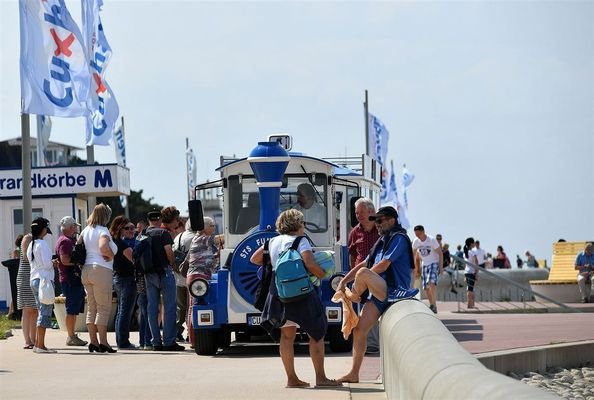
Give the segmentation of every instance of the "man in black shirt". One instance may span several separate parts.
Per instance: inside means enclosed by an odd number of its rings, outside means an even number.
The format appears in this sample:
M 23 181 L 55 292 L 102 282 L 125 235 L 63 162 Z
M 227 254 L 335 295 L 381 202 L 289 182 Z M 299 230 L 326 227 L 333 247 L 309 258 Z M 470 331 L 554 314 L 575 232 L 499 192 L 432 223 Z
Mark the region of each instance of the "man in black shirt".
M 184 351 L 184 347 L 176 343 L 176 286 L 172 268 L 174 257 L 172 247 L 173 241 L 170 234 L 166 230 L 161 228 L 161 211 L 152 209 L 147 215 L 149 222 L 149 226 L 146 230 L 146 234 L 151 237 L 152 247 L 153 271 L 159 271 L 145 274 L 148 321 L 152 336 L 153 351 Z M 161 294 L 163 298 L 163 340 L 161 337 L 158 318 Z

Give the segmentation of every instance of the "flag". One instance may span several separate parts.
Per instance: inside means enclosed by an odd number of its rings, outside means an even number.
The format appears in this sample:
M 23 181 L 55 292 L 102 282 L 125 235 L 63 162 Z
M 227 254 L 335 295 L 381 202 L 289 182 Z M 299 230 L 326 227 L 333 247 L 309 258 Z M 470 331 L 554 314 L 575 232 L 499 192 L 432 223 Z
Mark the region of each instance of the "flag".
M 50 117 L 42 115 L 37 115 L 37 167 L 47 166 L 46 160 L 45 156 L 51 132 L 52 125 Z
M 388 202 L 389 198 L 388 179 L 388 170 L 382 166 L 381 169 L 381 181 L 380 200 L 380 204 L 384 204 Z
M 380 204 L 383 206 L 392 206 L 396 208 L 398 201 L 398 196 L 396 182 L 395 173 L 393 165 L 393 161 L 391 161 L 391 171 L 389 183 L 387 177 L 387 168 L 385 169 L 386 173 L 386 179 L 382 179 L 382 189 L 380 199 Z
M 89 111 L 87 102 L 91 83 L 91 73 L 80 30 L 71 16 L 63 0 L 45 0 L 41 1 L 19 0 L 20 32 L 20 72 L 23 112 L 32 114 L 65 117 L 76 117 L 89 115 Z
M 188 147 L 186 150 L 187 168 L 187 176 L 189 199 L 194 199 L 195 197 L 194 188 L 196 184 L 196 160 L 195 155 L 192 149 Z
M 402 177 L 403 185 L 405 188 L 409 186 L 414 181 L 415 175 L 410 172 L 406 167 L 406 164 L 403 165 L 402 173 Z
M 370 113 L 368 113 L 369 134 L 368 141 L 369 156 L 377 160 L 381 163 L 382 167 L 386 167 L 389 133 L 382 121 Z
M 404 163 L 402 171 L 403 193 L 404 205 L 407 211 L 408 207 L 408 199 L 407 194 L 408 188 L 414 180 L 415 176 L 415 175 L 410 172 L 406 167 L 406 163 L 405 165 Z
M 103 0 L 82 0 L 82 9 L 83 33 L 87 49 L 90 68 L 93 80 L 89 103 L 91 112 L 87 119 L 86 128 L 86 145 L 101 145 L 106 146 L 111 144 L 114 129 L 119 113 L 119 107 L 112 90 L 105 79 L 105 72 L 110 61 L 112 53 L 111 48 L 105 36 L 99 13 L 103 4 Z
M 126 167 L 126 156 L 125 141 L 124 128 L 122 123 L 114 133 L 114 145 L 116 156 L 116 160 L 117 164 Z

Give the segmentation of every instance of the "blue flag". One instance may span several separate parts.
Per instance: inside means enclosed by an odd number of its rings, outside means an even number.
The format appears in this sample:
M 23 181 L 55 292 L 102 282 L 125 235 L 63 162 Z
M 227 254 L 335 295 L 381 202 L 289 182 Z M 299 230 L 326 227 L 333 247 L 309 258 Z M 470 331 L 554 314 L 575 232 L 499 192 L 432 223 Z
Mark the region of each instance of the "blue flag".
M 368 120 L 369 128 L 368 146 L 369 152 L 369 156 L 377 160 L 381 163 L 382 167 L 386 167 L 389 133 L 387 129 L 381 120 L 370 113 L 369 114 Z

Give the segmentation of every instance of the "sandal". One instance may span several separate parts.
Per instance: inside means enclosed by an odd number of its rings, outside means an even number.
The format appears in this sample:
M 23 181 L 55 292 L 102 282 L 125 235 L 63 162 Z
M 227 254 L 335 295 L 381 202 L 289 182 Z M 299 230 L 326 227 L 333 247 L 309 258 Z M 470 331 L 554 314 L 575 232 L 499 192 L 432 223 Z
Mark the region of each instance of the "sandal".
M 25 349 L 33 349 L 34 347 L 34 345 L 32 344 L 28 345 L 26 345 L 22 348 Z

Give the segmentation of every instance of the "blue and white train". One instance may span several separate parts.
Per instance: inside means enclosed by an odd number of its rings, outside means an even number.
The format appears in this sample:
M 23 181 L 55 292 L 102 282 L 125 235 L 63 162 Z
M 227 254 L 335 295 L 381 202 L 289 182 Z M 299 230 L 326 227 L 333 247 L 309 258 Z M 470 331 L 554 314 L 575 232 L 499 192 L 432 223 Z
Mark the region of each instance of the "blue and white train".
M 304 183 L 314 188 L 316 205 L 322 212 L 315 222 L 309 221 L 306 213 L 305 228 L 315 250 L 334 250 L 336 273 L 328 279 L 324 279 L 319 287 L 329 324 L 326 338 L 332 351 L 349 351 L 352 343 L 343 339 L 341 331 L 342 311 L 339 305 L 331 302 L 335 286 L 349 268 L 347 241 L 350 231 L 357 223 L 354 212 L 354 201 L 360 197 L 368 197 L 378 204 L 380 188 L 380 164 L 366 155 L 346 159 L 322 159 L 291 151 L 292 137 L 284 135 L 270 136 L 268 142 L 259 142 L 247 157 L 239 159 L 221 159 L 220 180 L 195 186 L 196 199 L 202 200 L 206 215 L 210 214 L 207 203 L 219 205 L 221 218 L 216 218 L 222 225 L 225 245 L 220 254 L 220 268 L 209 280 L 196 275 L 188 280 L 188 287 L 196 303 L 192 308 L 191 322 L 194 335 L 193 343 L 196 353 L 202 355 L 213 355 L 220 349 L 230 346 L 232 331 L 237 341 L 245 341 L 256 335 L 262 335 L 263 331 L 260 325 L 260 313 L 253 305 L 261 274 L 260 267 L 251 263 L 250 258 L 254 251 L 275 235 L 275 222 L 280 212 L 298 206 L 297 188 Z M 202 212 L 190 212 L 193 223 Z M 195 201 L 190 210 L 202 207 Z

